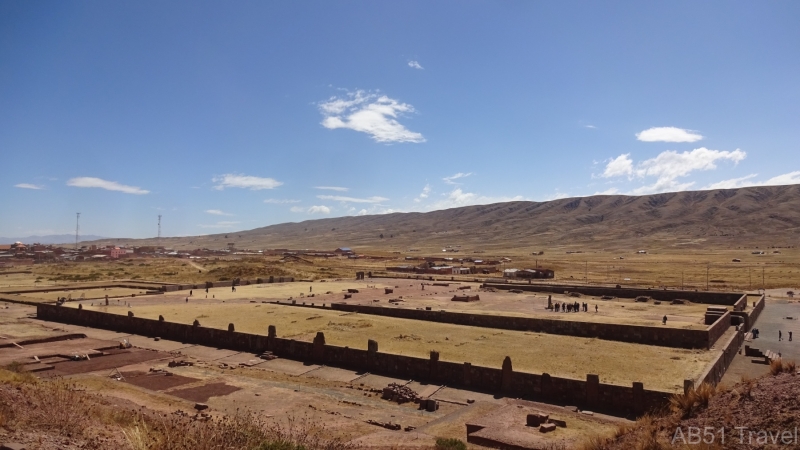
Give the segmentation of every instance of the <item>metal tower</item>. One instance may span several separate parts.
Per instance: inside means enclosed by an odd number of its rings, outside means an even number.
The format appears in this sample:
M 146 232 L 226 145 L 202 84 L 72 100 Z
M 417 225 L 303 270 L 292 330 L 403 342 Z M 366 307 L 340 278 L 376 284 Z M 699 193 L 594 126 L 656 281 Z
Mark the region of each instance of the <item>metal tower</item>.
M 76 212 L 76 226 L 75 243 L 75 247 L 76 251 L 78 249 L 79 235 L 79 224 L 80 212 Z

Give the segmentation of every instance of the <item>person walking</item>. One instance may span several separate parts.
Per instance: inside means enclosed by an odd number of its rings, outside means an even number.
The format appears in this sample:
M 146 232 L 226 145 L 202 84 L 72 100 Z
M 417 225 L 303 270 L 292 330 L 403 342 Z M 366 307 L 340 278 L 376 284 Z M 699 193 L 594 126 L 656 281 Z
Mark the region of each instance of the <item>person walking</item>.
M 667 321 L 667 316 L 665 316 L 667 315 L 663 316 L 662 320 L 662 324 L 665 325 L 666 325 Z
M 783 331 L 779 330 L 779 341 L 782 341 L 782 332 Z
M 792 340 L 792 335 L 793 333 L 794 332 L 790 331 L 788 333 L 789 335 L 789 339 L 787 340 L 791 342 Z

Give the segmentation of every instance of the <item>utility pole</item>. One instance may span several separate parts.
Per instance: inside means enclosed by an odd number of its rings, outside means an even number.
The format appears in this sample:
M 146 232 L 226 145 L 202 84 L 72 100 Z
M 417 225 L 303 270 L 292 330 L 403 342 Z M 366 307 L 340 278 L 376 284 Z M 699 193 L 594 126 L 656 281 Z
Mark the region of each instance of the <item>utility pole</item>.
M 706 291 L 709 291 L 709 266 L 707 263 L 707 286 Z
M 78 248 L 79 236 L 79 224 L 80 212 L 76 212 L 76 227 L 75 246 L 75 250 L 79 249 Z
M 158 229 L 157 242 L 157 246 L 160 247 L 161 239 L 161 221 L 162 215 L 159 214 L 158 217 Z

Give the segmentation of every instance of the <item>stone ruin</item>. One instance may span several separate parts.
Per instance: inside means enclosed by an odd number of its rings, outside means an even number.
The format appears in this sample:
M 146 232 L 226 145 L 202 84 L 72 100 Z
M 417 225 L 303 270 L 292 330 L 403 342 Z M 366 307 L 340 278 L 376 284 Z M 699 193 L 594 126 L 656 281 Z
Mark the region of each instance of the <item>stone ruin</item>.
M 382 398 L 388 400 L 401 404 L 411 402 L 419 403 L 421 399 L 419 395 L 409 387 L 395 383 L 390 383 L 387 387 L 383 388 L 382 394 Z
M 542 412 L 535 412 L 537 413 L 528 414 L 526 420 L 526 425 L 530 427 L 538 427 L 540 432 L 545 433 L 555 431 L 556 427 L 566 428 L 566 421 L 550 417 L 549 415 Z
M 451 300 L 452 301 L 468 302 L 479 301 L 480 299 L 479 295 L 476 294 L 476 295 L 469 296 L 471 295 L 464 295 L 460 296 L 458 295 L 454 295 Z

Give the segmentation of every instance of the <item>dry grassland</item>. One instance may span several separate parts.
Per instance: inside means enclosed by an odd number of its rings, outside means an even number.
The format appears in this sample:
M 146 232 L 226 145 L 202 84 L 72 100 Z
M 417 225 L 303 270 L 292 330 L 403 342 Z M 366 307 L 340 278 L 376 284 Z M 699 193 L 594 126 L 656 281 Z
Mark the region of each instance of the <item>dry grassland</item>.
M 197 318 L 203 326 L 224 329 L 233 322 L 237 331 L 261 334 L 266 334 L 268 325 L 276 325 L 279 337 L 310 341 L 318 331 L 324 331 L 327 344 L 366 349 L 368 339 L 376 339 L 382 352 L 427 358 L 431 350 L 439 350 L 442 360 L 460 363 L 465 362 L 488 367 L 500 367 L 504 356 L 511 356 L 515 370 L 533 373 L 548 373 L 554 376 L 582 379 L 589 373 L 599 374 L 601 382 L 629 386 L 634 381 L 642 381 L 646 388 L 676 391 L 682 389 L 682 379 L 697 377 L 714 356 L 715 352 L 686 350 L 583 338 L 462 326 L 346 313 L 336 311 L 256 303 L 221 303 L 208 300 L 192 300 L 188 304 L 177 298 L 161 304 L 131 305 L 136 317 L 155 319 L 161 314 L 170 322 L 190 324 Z M 84 308 L 126 315 L 129 308 L 115 305 L 88 307 Z

